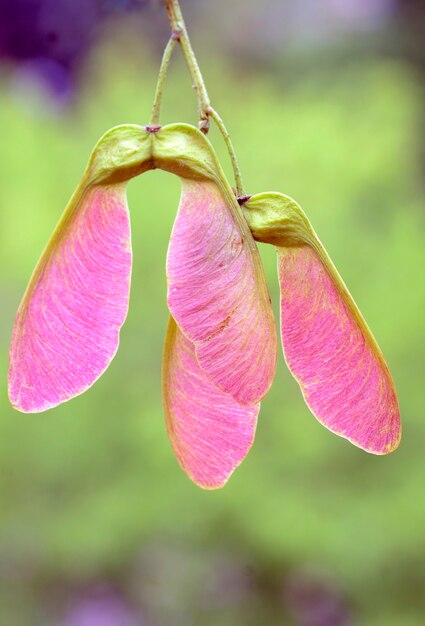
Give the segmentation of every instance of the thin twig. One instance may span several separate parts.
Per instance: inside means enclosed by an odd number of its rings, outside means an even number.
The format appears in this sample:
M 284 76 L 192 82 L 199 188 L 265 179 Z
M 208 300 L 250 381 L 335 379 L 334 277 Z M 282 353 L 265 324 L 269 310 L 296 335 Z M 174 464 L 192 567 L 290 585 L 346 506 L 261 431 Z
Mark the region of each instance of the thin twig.
M 149 125 L 154 126 L 158 125 L 160 120 L 160 110 L 164 88 L 164 85 L 171 57 L 174 49 L 177 42 L 175 37 L 171 36 L 164 50 L 163 56 L 158 76 L 155 94 Z
M 245 196 L 240 169 L 238 163 L 236 155 L 230 135 L 227 129 L 217 111 L 210 106 L 209 112 L 209 116 L 214 120 L 226 144 L 233 168 L 237 197 L 241 197 Z
M 193 49 L 188 34 L 187 30 L 178 0 L 163 0 L 168 14 L 173 38 L 179 42 L 181 48 L 188 67 L 197 96 L 199 115 L 200 120 L 199 125 L 200 129 L 206 134 L 209 129 L 209 118 L 211 117 L 216 124 L 225 142 L 231 161 L 234 174 L 237 196 L 241 197 L 245 195 L 243 187 L 241 174 L 235 151 L 228 131 L 223 121 L 217 112 L 211 105 L 207 89 L 204 81 Z

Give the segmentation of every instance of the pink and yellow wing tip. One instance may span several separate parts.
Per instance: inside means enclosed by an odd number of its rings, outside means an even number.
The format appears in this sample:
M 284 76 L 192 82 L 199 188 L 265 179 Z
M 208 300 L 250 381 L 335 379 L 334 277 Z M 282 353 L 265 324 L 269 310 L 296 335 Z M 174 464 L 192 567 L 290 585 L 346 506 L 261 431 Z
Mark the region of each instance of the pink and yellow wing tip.
M 401 435 L 400 415 L 394 383 L 381 351 L 353 301 L 347 289 L 332 265 L 328 268 L 317 252 L 307 245 L 285 254 L 280 254 L 278 263 L 281 286 L 281 333 L 285 359 L 290 370 L 300 386 L 306 403 L 319 422 L 333 432 L 368 452 L 381 455 L 389 453 L 397 448 Z
M 351 436 L 344 430 L 333 426 L 326 422 L 326 418 L 320 417 L 311 407 L 305 396 L 304 390 L 301 384 L 299 383 L 306 404 L 313 415 L 321 425 L 334 434 L 346 440 L 351 444 L 367 453 L 379 456 L 385 456 L 397 450 L 401 441 L 402 431 L 401 421 L 399 412 L 394 420 L 395 422 L 391 429 L 391 437 L 384 442 L 378 445 L 375 441 L 367 442 L 356 437 Z M 382 434 L 382 430 L 378 436 L 380 438 Z M 389 430 L 385 426 L 383 430 Z
M 215 490 L 223 487 L 251 449 L 255 436 L 257 418 L 260 408 L 259 404 L 247 407 L 239 404 L 233 398 L 216 387 L 199 365 L 193 345 L 170 316 L 164 351 L 163 366 L 163 393 L 166 428 L 173 450 L 181 468 L 196 485 L 207 490 Z

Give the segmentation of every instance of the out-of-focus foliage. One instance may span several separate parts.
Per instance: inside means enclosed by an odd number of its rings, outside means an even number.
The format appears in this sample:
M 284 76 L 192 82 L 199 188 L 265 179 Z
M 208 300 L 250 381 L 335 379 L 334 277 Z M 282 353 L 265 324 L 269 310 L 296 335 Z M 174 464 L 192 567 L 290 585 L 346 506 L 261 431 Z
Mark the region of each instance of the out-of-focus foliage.
M 370 59 L 346 64 L 340 71 L 322 69 L 287 86 L 285 78 L 233 72 L 226 60 L 205 53 L 205 73 L 215 103 L 231 131 L 249 193 L 276 189 L 295 197 L 305 209 L 382 346 L 398 386 L 405 434 L 398 452 L 384 458 L 368 455 L 323 429 L 310 414 L 280 357 L 275 384 L 262 406 L 256 445 L 223 491 L 203 493 L 179 470 L 166 437 L 162 414 L 160 374 L 162 343 L 167 319 L 164 266 L 168 240 L 179 197 L 178 179 L 153 171 L 130 184 L 129 195 L 133 229 L 134 261 L 131 307 L 116 359 L 101 380 L 84 395 L 46 414 L 25 415 L 12 411 L 6 397 L 7 348 L 15 310 L 37 259 L 82 172 L 94 143 L 107 128 L 123 122 L 147 123 L 158 58 L 128 40 L 133 56 L 121 57 L 124 40 L 99 48 L 86 72 L 80 100 L 62 118 L 39 117 L 17 103 L 13 90 L 1 93 L 0 220 L 0 374 L 2 382 L 0 433 L 0 623 L 9 626 L 226 626 L 267 624 L 303 626 L 419 626 L 423 624 L 425 571 L 425 505 L 421 496 L 424 471 L 423 377 L 425 229 L 418 161 L 420 93 L 413 75 L 401 64 Z M 197 121 L 189 81 L 180 62 L 173 65 L 162 121 Z M 272 299 L 278 304 L 274 251 L 262 248 Z M 230 175 L 226 153 L 215 130 L 210 134 Z

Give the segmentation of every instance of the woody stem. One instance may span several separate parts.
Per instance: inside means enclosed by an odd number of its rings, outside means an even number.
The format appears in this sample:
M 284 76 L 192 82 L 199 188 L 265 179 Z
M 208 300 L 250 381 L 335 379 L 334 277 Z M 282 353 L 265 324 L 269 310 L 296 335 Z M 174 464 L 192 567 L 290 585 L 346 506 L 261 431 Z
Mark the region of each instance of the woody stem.
M 241 174 L 235 151 L 228 131 L 222 119 L 211 105 L 207 89 L 204 81 L 193 49 L 188 34 L 180 6 L 179 0 L 164 0 L 165 7 L 167 11 L 172 31 L 172 37 L 179 42 L 191 76 L 193 85 L 196 91 L 200 121 L 199 125 L 201 130 L 206 134 L 209 128 L 209 118 L 211 117 L 216 124 L 226 144 L 233 168 L 237 195 L 240 197 L 245 195 L 243 187 Z

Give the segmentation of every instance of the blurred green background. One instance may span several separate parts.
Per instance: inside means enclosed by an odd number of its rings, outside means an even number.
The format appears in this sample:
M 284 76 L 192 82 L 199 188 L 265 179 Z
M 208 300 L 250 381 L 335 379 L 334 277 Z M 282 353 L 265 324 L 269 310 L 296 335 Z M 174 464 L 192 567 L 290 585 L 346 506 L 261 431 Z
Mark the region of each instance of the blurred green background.
M 374 41 L 389 41 L 394 22 L 347 35 L 343 29 L 320 43 L 302 36 L 290 50 L 272 46 L 274 19 L 256 24 L 231 41 L 228 21 L 217 18 L 228 2 L 217 0 L 213 17 L 205 20 L 199 8 L 187 17 L 213 101 L 231 132 L 249 194 L 276 189 L 294 197 L 305 209 L 381 345 L 397 384 L 404 426 L 401 448 L 388 457 L 372 457 L 325 430 L 311 416 L 280 355 L 275 384 L 262 405 L 255 446 L 223 491 L 205 492 L 194 486 L 179 469 L 166 436 L 161 401 L 161 353 L 167 317 L 165 271 L 167 243 L 179 200 L 179 180 L 163 172 L 150 172 L 128 185 L 135 252 L 130 313 L 122 332 L 119 352 L 107 372 L 86 394 L 42 415 L 23 415 L 8 405 L 6 386 L 8 344 L 16 308 L 39 255 L 79 179 L 94 143 L 107 128 L 124 122 L 147 123 L 162 44 L 166 41 L 166 16 L 154 10 L 162 29 L 149 38 L 149 10 L 136 22 L 127 16 L 111 20 L 85 61 L 78 78 L 78 94 L 68 106 L 57 110 L 35 83 L 16 82 L 12 64 L 0 69 L 0 245 L 0 370 L 2 382 L 0 432 L 0 626 L 202 626 L 277 625 L 300 626 L 422 626 L 425 622 L 424 386 L 425 226 L 423 178 L 423 74 L 408 59 L 374 50 Z M 162 122 L 185 121 L 196 124 L 196 105 L 185 68 L 177 50 L 166 91 Z M 279 297 L 273 249 L 261 248 L 276 314 Z M 230 178 L 232 173 L 220 138 L 214 129 L 209 133 Z M 233 18 L 244 11 L 243 3 L 234 3 Z

